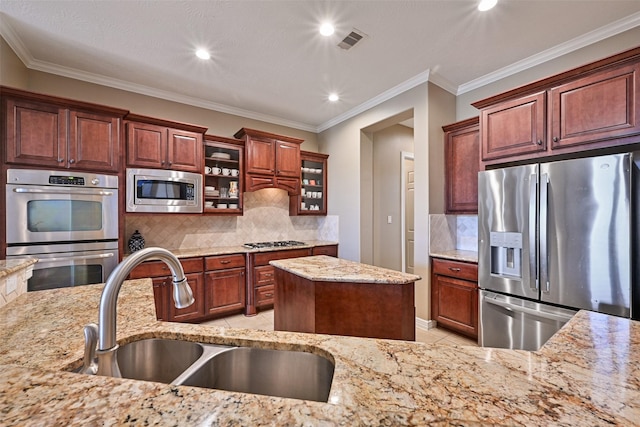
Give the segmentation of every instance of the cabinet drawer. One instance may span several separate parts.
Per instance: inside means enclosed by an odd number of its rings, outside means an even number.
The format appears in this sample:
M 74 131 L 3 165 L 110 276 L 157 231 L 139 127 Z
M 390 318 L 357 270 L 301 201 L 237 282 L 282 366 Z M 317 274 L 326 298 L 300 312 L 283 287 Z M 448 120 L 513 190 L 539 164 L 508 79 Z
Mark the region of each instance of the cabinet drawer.
M 432 261 L 432 269 L 434 274 L 459 278 L 477 282 L 478 278 L 477 268 L 476 264 L 454 261 L 433 258 Z
M 326 255 L 328 256 L 337 257 L 338 250 L 337 245 L 328 245 L 326 246 L 319 246 L 312 248 L 312 255 Z
M 275 289 L 274 285 L 270 285 L 268 286 L 263 286 L 256 289 L 256 305 L 261 306 L 270 304 L 274 304 Z
M 256 287 L 259 287 L 267 285 L 273 285 L 275 278 L 275 271 L 274 267 L 270 266 L 261 266 L 254 269 L 255 274 L 254 277 L 254 282 Z
M 293 258 L 311 256 L 311 248 L 302 249 L 286 250 L 269 252 L 259 253 L 254 254 L 254 265 L 258 266 L 261 265 L 268 265 L 269 261 L 274 260 Z
M 205 258 L 205 271 L 217 270 L 224 269 L 241 267 L 245 266 L 245 254 L 235 254 L 231 255 L 211 256 Z
M 129 278 L 133 279 L 153 277 L 159 277 L 166 276 L 171 274 L 169 267 L 163 261 L 150 261 L 142 263 L 138 266 L 130 273 Z M 185 274 L 194 273 L 201 273 L 203 270 L 203 260 L 202 256 L 197 258 L 190 258 L 180 259 L 180 263 L 182 264 Z

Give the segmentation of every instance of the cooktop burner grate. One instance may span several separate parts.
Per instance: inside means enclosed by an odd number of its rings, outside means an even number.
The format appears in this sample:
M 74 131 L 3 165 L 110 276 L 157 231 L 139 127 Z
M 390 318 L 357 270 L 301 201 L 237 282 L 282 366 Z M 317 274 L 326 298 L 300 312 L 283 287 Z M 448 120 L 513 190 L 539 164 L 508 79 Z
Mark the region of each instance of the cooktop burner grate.
M 283 247 L 302 246 L 306 244 L 298 241 L 289 240 L 287 241 L 277 241 L 267 242 L 245 243 L 243 246 L 247 248 L 253 249 L 266 248 Z

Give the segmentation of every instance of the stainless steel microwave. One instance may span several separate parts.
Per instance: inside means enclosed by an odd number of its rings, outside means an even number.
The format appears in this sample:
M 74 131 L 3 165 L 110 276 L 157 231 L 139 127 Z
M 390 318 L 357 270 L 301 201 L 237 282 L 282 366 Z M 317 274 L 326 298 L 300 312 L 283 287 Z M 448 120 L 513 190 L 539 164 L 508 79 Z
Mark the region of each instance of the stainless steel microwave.
M 201 213 L 203 209 L 202 196 L 202 175 L 193 173 L 169 170 L 149 169 L 138 169 L 128 168 L 126 175 L 126 212 L 156 213 Z

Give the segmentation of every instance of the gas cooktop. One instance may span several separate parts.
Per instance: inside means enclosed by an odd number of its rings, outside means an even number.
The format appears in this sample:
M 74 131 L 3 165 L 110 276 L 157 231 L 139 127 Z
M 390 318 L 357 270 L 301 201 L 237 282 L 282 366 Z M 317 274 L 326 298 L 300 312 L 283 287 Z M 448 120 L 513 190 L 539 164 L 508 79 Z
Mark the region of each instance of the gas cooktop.
M 265 242 L 249 243 L 245 243 L 243 246 L 247 248 L 254 249 L 265 248 L 284 247 L 301 246 L 306 244 L 298 241 L 289 240 L 287 241 L 281 241 Z

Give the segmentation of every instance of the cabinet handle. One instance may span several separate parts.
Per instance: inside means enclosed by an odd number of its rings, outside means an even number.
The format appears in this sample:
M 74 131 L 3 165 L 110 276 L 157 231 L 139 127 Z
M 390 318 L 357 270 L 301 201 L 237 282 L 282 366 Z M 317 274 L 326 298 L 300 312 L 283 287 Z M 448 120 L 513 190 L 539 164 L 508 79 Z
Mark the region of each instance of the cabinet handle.
M 228 264 L 232 261 L 227 260 L 223 260 L 219 262 L 222 264 Z
M 560 141 L 558 140 L 560 139 L 556 136 L 557 137 L 553 137 L 553 141 L 556 142 Z
M 542 141 L 540 138 L 538 141 L 537 139 L 537 144 L 540 145 L 542 145 Z
M 449 267 L 449 270 L 455 272 L 460 272 L 461 270 L 461 268 L 459 268 Z
M 271 277 L 274 275 L 271 273 L 265 273 L 264 276 L 267 277 Z
M 264 296 L 267 297 L 273 297 L 273 294 L 271 293 L 265 293 Z

